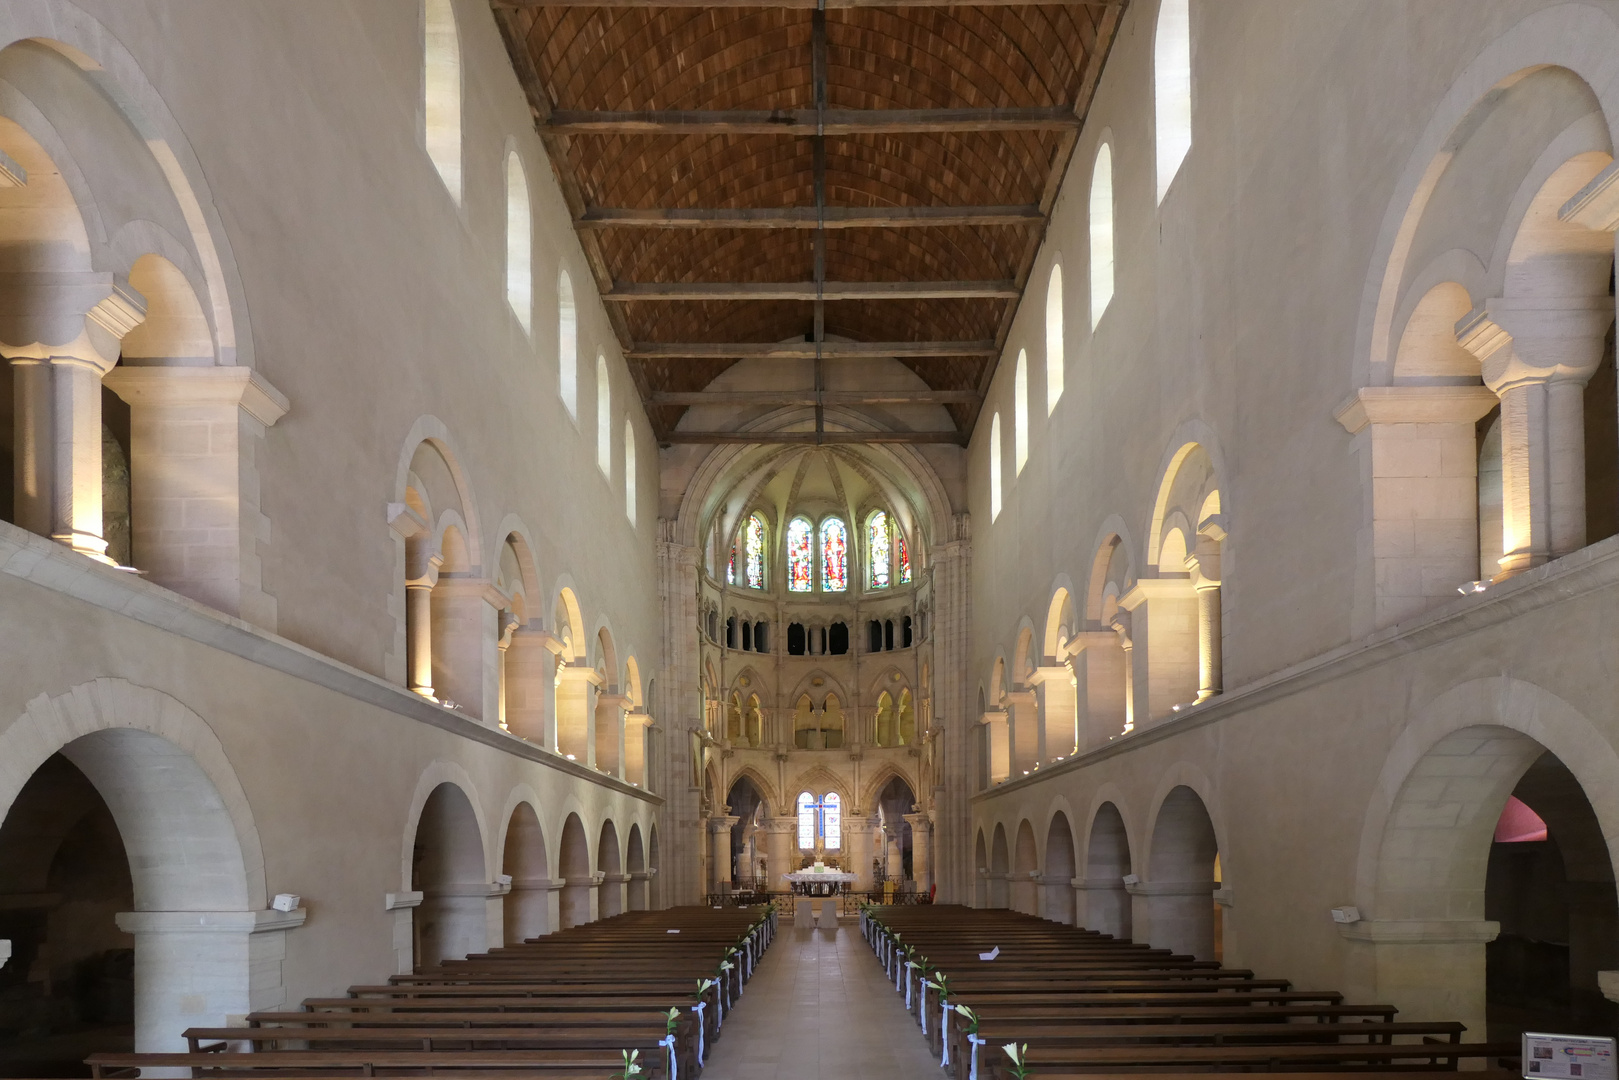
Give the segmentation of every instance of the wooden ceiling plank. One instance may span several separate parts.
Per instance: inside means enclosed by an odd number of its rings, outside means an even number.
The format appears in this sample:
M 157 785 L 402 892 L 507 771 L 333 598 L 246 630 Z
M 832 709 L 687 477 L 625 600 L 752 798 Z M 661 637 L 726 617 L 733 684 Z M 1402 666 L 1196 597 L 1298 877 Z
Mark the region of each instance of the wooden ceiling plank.
M 636 344 L 626 355 L 637 360 L 712 359 L 814 359 L 818 353 L 815 342 L 790 342 L 786 343 L 678 343 Z M 820 356 L 830 359 L 959 357 L 990 357 L 995 355 L 995 343 L 991 341 L 878 342 L 833 342 L 820 345 Z
M 617 111 L 554 110 L 544 130 L 550 134 L 643 135 L 825 135 L 1043 131 L 1077 129 L 1079 121 L 1071 109 L 1061 107 L 874 110 L 826 109 L 824 125 L 818 128 L 814 110 L 738 111 L 711 110 Z
M 786 208 L 690 208 L 672 209 L 590 208 L 577 218 L 576 227 L 581 230 L 613 228 L 714 229 L 817 229 L 823 222 L 815 207 L 790 207 Z M 824 210 L 826 229 L 976 226 L 1025 226 L 1045 220 L 1038 205 L 960 207 L 916 206 L 868 208 L 835 207 Z
M 611 302 L 682 301 L 814 300 L 818 292 L 814 281 L 767 283 L 617 283 L 602 298 Z M 1018 295 L 1016 284 L 1009 280 L 997 281 L 835 282 L 825 283 L 822 294 L 827 301 L 904 300 L 929 299 L 1004 299 Z
M 935 444 L 964 445 L 964 437 L 957 431 L 832 431 L 708 432 L 673 430 L 660 436 L 660 442 L 666 445 L 694 444 L 709 445 L 767 445 L 790 444 L 832 445 L 887 444 L 920 445 Z
M 710 406 L 743 407 L 765 405 L 814 405 L 818 394 L 812 387 L 801 390 L 733 391 L 653 392 L 649 399 L 651 406 Z M 935 405 L 969 403 L 976 400 L 976 392 L 970 390 L 948 391 L 874 391 L 821 391 L 820 398 L 824 404 L 830 406 L 874 405 Z

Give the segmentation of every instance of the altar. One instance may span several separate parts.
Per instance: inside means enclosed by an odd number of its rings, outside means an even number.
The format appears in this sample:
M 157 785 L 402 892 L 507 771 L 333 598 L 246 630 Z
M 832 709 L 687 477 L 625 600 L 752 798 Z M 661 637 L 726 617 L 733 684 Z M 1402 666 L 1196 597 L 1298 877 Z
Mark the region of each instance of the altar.
M 791 891 L 800 895 L 815 896 L 831 896 L 843 891 L 856 880 L 853 874 L 820 867 L 811 867 L 800 871 L 781 875 L 789 884 Z

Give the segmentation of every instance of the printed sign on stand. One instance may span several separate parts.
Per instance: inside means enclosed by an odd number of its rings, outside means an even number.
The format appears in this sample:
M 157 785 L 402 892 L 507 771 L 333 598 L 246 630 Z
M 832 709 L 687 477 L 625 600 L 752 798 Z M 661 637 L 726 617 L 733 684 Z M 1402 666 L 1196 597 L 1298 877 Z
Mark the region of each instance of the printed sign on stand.
M 1525 1078 L 1551 1078 L 1555 1080 L 1617 1080 L 1615 1066 L 1615 1039 L 1609 1038 L 1524 1032 L 1522 1047 L 1523 1073 Z

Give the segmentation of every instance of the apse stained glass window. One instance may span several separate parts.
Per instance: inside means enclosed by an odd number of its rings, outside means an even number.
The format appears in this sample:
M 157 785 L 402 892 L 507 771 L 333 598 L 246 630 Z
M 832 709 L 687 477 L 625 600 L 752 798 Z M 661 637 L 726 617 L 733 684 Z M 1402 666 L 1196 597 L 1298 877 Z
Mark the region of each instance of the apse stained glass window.
M 815 797 L 806 790 L 797 797 L 797 817 L 798 847 L 802 850 L 810 850 L 814 849 L 815 825 Z
M 888 515 L 883 511 L 878 511 L 870 517 L 868 525 L 868 562 L 869 566 L 868 583 L 871 589 L 887 588 L 890 584 L 891 566 L 891 536 Z
M 757 515 L 752 515 L 747 521 L 745 537 L 745 563 L 746 585 L 751 588 L 762 590 L 765 586 L 764 550 L 765 548 L 765 528 L 762 519 Z
M 847 527 L 841 518 L 832 517 L 823 521 L 820 530 L 820 537 L 822 564 L 822 591 L 846 591 L 848 587 L 847 574 Z
M 733 545 L 730 552 L 726 575 L 726 580 L 728 584 L 736 584 L 736 571 L 737 551 L 735 546 Z
M 823 802 L 823 835 L 825 839 L 825 847 L 829 850 L 841 850 L 841 800 L 837 792 L 827 793 Z
M 912 580 L 912 568 L 905 539 L 902 531 L 896 528 L 895 532 L 898 550 L 899 572 L 899 583 L 908 585 Z
M 813 529 L 809 521 L 803 518 L 796 518 L 788 526 L 787 537 L 788 587 L 791 592 L 810 592 L 813 587 L 813 559 L 811 550 Z

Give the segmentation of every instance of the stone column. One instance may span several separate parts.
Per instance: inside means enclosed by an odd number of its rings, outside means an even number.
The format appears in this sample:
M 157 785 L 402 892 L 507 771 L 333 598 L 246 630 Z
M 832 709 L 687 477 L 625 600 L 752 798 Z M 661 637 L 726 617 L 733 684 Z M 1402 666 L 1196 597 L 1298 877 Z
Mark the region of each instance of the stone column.
M 1111 629 L 1079 632 L 1068 643 L 1076 678 L 1079 722 L 1078 749 L 1082 751 L 1101 745 L 1126 729 L 1128 691 L 1126 674 L 1128 657 L 1121 644 L 1122 635 Z
M 1133 919 L 1136 941 L 1144 939 L 1155 948 L 1167 948 L 1176 953 L 1188 954 L 1200 960 L 1214 960 L 1214 892 L 1218 883 L 1210 881 L 1137 882 L 1127 885 L 1128 892 L 1138 901 L 1144 901 L 1146 920 Z M 1140 913 L 1142 905 L 1136 904 L 1136 912 Z
M 932 883 L 932 830 L 930 816 L 925 813 L 906 814 L 904 820 L 911 825 L 913 840 L 913 859 L 912 876 L 919 892 L 926 893 Z
M 729 892 L 733 874 L 731 846 L 731 830 L 740 819 L 733 816 L 710 816 L 708 822 L 710 859 L 709 860 L 710 876 L 708 892 L 715 894 Z
M 441 573 L 431 592 L 433 650 L 433 683 L 438 699 L 453 701 L 461 712 L 473 718 L 492 724 L 498 713 L 498 661 L 496 615 L 510 600 L 485 579 L 457 573 Z
M 121 275 L 91 272 L 0 273 L 0 353 L 14 368 L 15 520 L 21 527 L 53 539 L 102 562 L 109 562 L 102 518 L 102 447 L 101 380 L 118 362 L 122 338 L 146 318 L 146 302 Z
M 1111 621 L 1109 626 L 1117 635 L 1123 662 L 1124 712 L 1123 735 L 1134 730 L 1138 715 L 1144 718 L 1146 714 L 1144 702 L 1138 703 L 1138 691 L 1133 637 L 1132 633 L 1133 615 L 1127 611 L 1119 611 Z M 1145 679 L 1140 682 L 1145 686 Z
M 555 677 L 555 709 L 558 751 L 566 757 L 591 767 L 595 766 L 595 716 L 591 699 L 592 689 L 602 683 L 600 674 L 580 660 L 570 664 L 559 664 Z
M 127 359 L 102 379 L 131 408 L 130 455 L 134 562 L 153 582 L 268 630 L 276 629 L 276 603 L 262 588 L 260 545 L 269 541 L 269 522 L 260 511 L 258 461 L 267 430 L 288 411 L 289 401 L 258 372 L 242 367 L 154 366 L 163 362 L 147 359 L 132 367 Z
M 432 591 L 436 587 L 443 558 L 432 548 L 430 537 L 424 534 L 407 539 L 406 604 L 407 652 L 407 685 L 410 690 L 431 700 L 437 700 L 433 679 L 433 640 Z
M 508 730 L 530 742 L 555 750 L 555 731 L 548 721 L 546 705 L 554 685 L 553 658 L 547 643 L 549 635 L 532 624 L 514 629 L 505 653 L 505 717 Z
M 1142 578 L 1119 599 L 1120 607 L 1130 613 L 1130 631 L 1133 644 L 1132 663 L 1133 718 L 1135 723 L 1171 716 L 1175 705 L 1191 704 L 1198 694 L 1197 601 L 1189 578 L 1182 576 Z
M 961 513 L 952 519 L 946 542 L 936 544 L 925 572 L 931 574 L 934 600 L 930 637 L 934 658 L 934 724 L 941 732 L 937 782 L 944 790 L 943 797 L 934 805 L 935 839 L 934 862 L 940 902 L 969 903 L 975 886 L 972 852 L 973 837 L 970 800 L 976 783 L 973 777 L 976 702 L 971 673 L 971 567 L 970 516 Z
M 1494 921 L 1459 919 L 1455 920 L 1369 920 L 1337 925 L 1341 935 L 1349 942 L 1344 991 L 1358 1000 L 1384 1000 L 1399 1007 L 1401 1018 L 1414 1021 L 1449 1019 L 1462 1021 L 1467 1027 L 1466 1041 L 1484 1041 L 1485 1023 L 1485 946 L 1499 935 L 1500 925 Z
M 1036 696 L 1041 751 L 1038 759 L 1042 764 L 1073 755 L 1079 744 L 1077 698 L 1079 681 L 1073 668 L 1065 663 L 1039 667 L 1031 678 Z
M 503 730 L 509 731 L 508 706 L 508 665 L 509 649 L 517 623 L 515 616 L 508 610 L 499 613 L 497 617 L 498 634 L 496 645 L 498 654 L 496 667 L 498 680 L 496 695 L 497 714 L 496 719 L 498 726 Z
M 1012 762 L 1007 712 L 1003 710 L 989 710 L 982 715 L 982 723 L 986 729 L 985 744 L 989 756 L 988 765 L 989 783 L 991 787 L 1011 776 Z
M 620 777 L 631 783 L 644 788 L 648 787 L 647 764 L 647 731 L 652 719 L 644 710 L 637 708 L 623 715 L 622 750 L 623 765 Z
M 884 864 L 885 874 L 888 879 L 897 882 L 903 881 L 902 831 L 898 825 L 884 828 Z
M 1195 701 L 1201 703 L 1222 692 L 1223 683 L 1220 545 L 1225 532 L 1220 524 L 1207 524 L 1208 532 L 1200 533 L 1194 551 L 1188 555 L 1185 564 L 1190 573 L 1197 603 L 1198 629 L 1198 690 Z
M 1373 619 L 1376 628 L 1396 624 L 1438 603 L 1454 599 L 1458 587 L 1479 577 L 1476 423 L 1500 400 L 1484 386 L 1390 386 L 1365 388 L 1337 414 L 1338 421 L 1369 450 L 1370 485 L 1367 508 L 1372 547 Z
M 850 842 L 850 858 L 854 865 L 848 868 L 857 877 L 854 886 L 857 891 L 870 891 L 874 886 L 872 869 L 874 856 L 873 842 L 874 834 L 880 827 L 880 819 L 875 816 L 868 817 L 852 813 L 846 823 L 846 834 Z
M 117 927 L 135 938 L 135 1049 L 140 1052 L 183 1051 L 188 1047 L 182 1031 L 192 1026 L 224 1027 L 229 1018 L 257 1010 L 282 1008 L 288 1000 L 281 971 L 285 953 L 285 932 L 302 925 L 308 914 L 303 908 L 292 911 L 139 911 L 116 914 Z
M 597 696 L 594 712 L 595 726 L 595 766 L 610 775 L 624 779 L 625 710 L 630 706 L 630 699 L 625 695 L 618 692 L 617 687 L 609 687 Z
M 678 522 L 660 519 L 657 547 L 662 655 L 648 710 L 659 719 L 662 751 L 654 756 L 662 770 L 651 785 L 666 799 L 659 833 L 667 872 L 654 882 L 660 904 L 696 904 L 705 888 L 700 858 L 705 843 L 700 814 L 701 786 L 693 763 L 692 734 L 703 729 L 698 599 L 699 547 L 678 542 Z
M 1458 341 L 1481 360 L 1484 383 L 1501 398 L 1502 416 L 1503 514 L 1504 551 L 1501 577 L 1510 576 L 1585 545 L 1585 475 L 1582 390 L 1601 362 L 1607 329 L 1615 314 L 1611 296 L 1565 298 L 1548 297 L 1491 299 L 1457 323 Z
M 557 926 L 553 905 L 556 890 L 561 888 L 562 883 L 548 878 L 530 878 L 513 880 L 504 898 L 504 939 L 507 944 L 514 944 L 551 933 Z
M 1121 877 L 1100 880 L 1072 879 L 1071 884 L 1075 892 L 1076 924 L 1097 932 L 1108 934 L 1118 938 L 1129 938 L 1132 932 L 1131 923 L 1132 900 Z
M 1003 700 L 1008 720 L 1010 764 L 1010 774 L 1014 779 L 1032 770 L 1042 758 L 1041 735 L 1035 694 L 1030 688 L 1020 687 L 1008 692 Z
M 796 821 L 792 818 L 769 818 L 764 824 L 766 831 L 766 852 L 768 880 L 767 888 L 777 890 L 787 888 L 781 876 L 797 870 Z
M 628 874 L 627 907 L 628 911 L 644 911 L 649 909 L 649 901 L 648 897 L 650 876 L 646 871 L 638 871 Z

